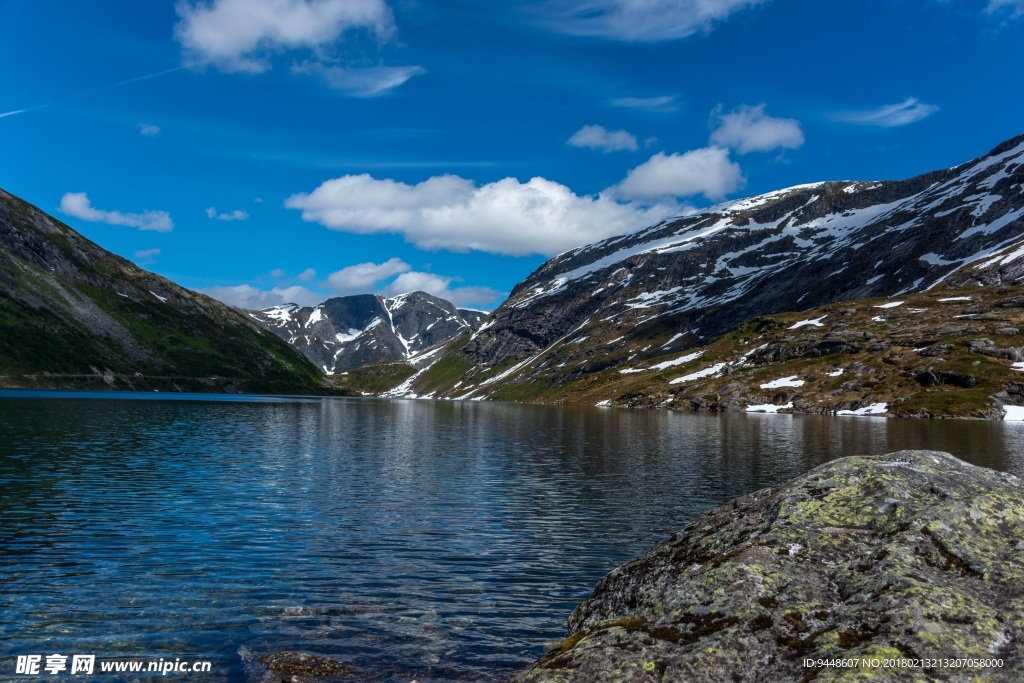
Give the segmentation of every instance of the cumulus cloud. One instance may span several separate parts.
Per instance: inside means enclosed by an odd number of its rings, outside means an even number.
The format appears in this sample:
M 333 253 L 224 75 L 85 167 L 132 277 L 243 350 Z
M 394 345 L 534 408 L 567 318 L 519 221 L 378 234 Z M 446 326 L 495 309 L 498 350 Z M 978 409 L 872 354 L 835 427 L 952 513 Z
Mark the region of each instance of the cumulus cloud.
M 503 293 L 489 287 L 476 287 L 472 286 L 452 287 L 452 282 L 456 279 L 430 273 L 411 271 L 400 275 L 379 293 L 385 296 L 392 296 L 413 291 L 422 291 L 447 300 L 458 306 L 477 305 L 484 306 L 495 302 L 504 297 Z
M 510 255 L 553 254 L 614 235 L 626 233 L 657 222 L 678 210 L 674 202 L 643 206 L 634 203 L 624 204 L 607 195 L 579 196 L 563 185 L 537 176 L 525 183 L 511 177 L 481 186 L 455 175 L 434 176 L 416 185 L 361 174 L 344 176 L 324 182 L 312 192 L 292 195 L 285 202 L 286 207 L 302 211 L 303 219 L 333 229 L 362 234 L 387 233 L 402 234 L 411 243 L 423 249 L 446 249 L 459 252 L 474 250 Z
M 162 130 L 157 126 L 149 124 L 138 124 L 139 131 L 141 135 L 146 136 L 154 136 L 158 135 Z
M 852 123 L 882 127 L 897 127 L 911 124 L 924 119 L 939 111 L 939 106 L 924 103 L 915 98 L 909 98 L 901 103 L 881 106 L 873 109 L 843 112 L 835 116 L 836 120 Z
M 728 149 L 712 146 L 689 151 L 683 154 L 675 153 L 670 155 L 660 152 L 651 157 L 648 161 L 630 170 L 625 179 L 612 190 L 618 196 L 631 199 L 652 199 L 666 197 L 682 197 L 702 195 L 711 200 L 718 200 L 741 188 L 745 183 L 740 166 L 730 159 Z
M 269 272 L 270 276 L 277 279 L 283 278 L 287 274 L 284 270 L 280 268 L 276 268 Z
M 611 99 L 610 104 L 614 107 L 632 109 L 646 111 L 656 113 L 668 113 L 677 111 L 679 107 L 676 96 L 671 95 L 644 98 L 634 97 L 624 97 Z
M 1011 17 L 1015 18 L 1024 16 L 1024 0 L 990 0 L 985 11 L 990 14 L 1006 12 L 1010 12 Z
M 683 39 L 696 33 L 710 31 L 714 26 L 736 12 L 760 4 L 767 0 L 551 0 L 547 5 L 545 15 L 549 25 L 554 29 L 563 33 L 635 42 L 653 42 Z
M 219 300 L 226 304 L 240 308 L 254 310 L 264 309 L 273 306 L 288 303 L 293 303 L 305 306 L 314 306 L 325 300 L 323 295 L 300 286 L 283 287 L 274 287 L 268 290 L 262 290 L 247 284 L 242 284 L 235 286 L 217 286 L 197 290 L 202 293 Z
M 235 210 L 227 212 L 218 213 L 215 207 L 209 207 L 204 210 L 208 218 L 226 221 L 243 221 L 249 219 L 249 214 L 243 210 Z
M 296 276 L 294 280 L 301 282 L 307 282 L 313 279 L 316 274 L 316 270 L 312 268 L 307 268 Z
M 85 221 L 132 227 L 147 231 L 169 232 L 174 228 L 169 212 L 149 210 L 138 213 L 100 210 L 93 208 L 86 192 L 73 193 L 69 192 L 63 195 L 60 205 L 60 211 L 65 214 Z
M 717 120 L 718 126 L 711 136 L 710 141 L 715 145 L 735 149 L 740 155 L 756 151 L 766 152 L 780 148 L 795 149 L 803 145 L 804 137 L 799 120 L 788 118 L 776 118 L 765 114 L 765 103 L 754 106 L 743 105 L 727 113 L 722 113 L 722 106 L 717 107 L 712 113 L 712 119 Z
M 571 146 L 582 148 L 597 149 L 606 153 L 614 151 L 637 151 L 638 145 L 636 137 L 624 130 L 610 131 L 599 125 L 585 125 L 572 136 L 566 143 Z
M 349 30 L 365 30 L 382 40 L 391 36 L 394 30 L 393 16 L 385 0 L 214 0 L 210 2 L 197 2 L 182 0 L 175 6 L 180 19 L 175 28 L 175 36 L 182 46 L 185 65 L 196 67 L 210 65 L 228 72 L 258 73 L 268 70 L 270 54 L 296 49 L 321 50 L 340 39 Z
M 406 273 L 411 270 L 411 266 L 399 258 L 392 258 L 385 262 L 380 264 L 369 262 L 347 267 L 328 275 L 328 285 L 335 293 L 344 295 L 366 293 L 376 289 L 377 283 L 401 273 Z
M 345 67 L 325 64 L 318 62 L 308 61 L 292 65 L 292 73 L 318 76 L 331 88 L 355 97 L 371 98 L 385 95 L 414 77 L 426 73 L 424 68 L 416 66 Z

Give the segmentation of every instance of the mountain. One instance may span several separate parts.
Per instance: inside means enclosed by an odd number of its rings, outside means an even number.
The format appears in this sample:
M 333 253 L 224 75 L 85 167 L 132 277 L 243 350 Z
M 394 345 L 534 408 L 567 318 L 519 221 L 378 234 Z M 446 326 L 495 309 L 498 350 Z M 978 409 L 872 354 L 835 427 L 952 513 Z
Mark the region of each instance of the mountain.
M 550 260 L 512 290 L 511 296 L 468 338 L 451 345 L 434 368 L 423 368 L 400 393 L 436 397 L 578 400 L 558 389 L 593 379 L 600 373 L 674 362 L 760 316 L 810 309 L 840 302 L 960 287 L 997 287 L 1024 283 L 1024 134 L 969 163 L 902 181 L 838 181 L 798 186 L 724 204 L 657 224 L 644 230 L 569 251 Z M 622 403 L 620 395 L 605 395 L 602 400 Z
M 323 393 L 330 390 L 318 370 L 277 337 L 265 333 L 243 314 L 208 297 L 183 288 L 105 250 L 37 208 L 0 189 L 0 387 L 106 388 L 285 393 Z
M 369 294 L 332 298 L 315 307 L 301 307 L 295 304 L 287 304 L 247 313 L 252 319 L 290 344 L 328 375 L 338 374 L 374 363 L 406 360 L 429 348 L 473 328 L 487 315 L 483 312 L 467 309 L 458 309 L 450 302 L 420 291 L 416 291 L 389 298 Z

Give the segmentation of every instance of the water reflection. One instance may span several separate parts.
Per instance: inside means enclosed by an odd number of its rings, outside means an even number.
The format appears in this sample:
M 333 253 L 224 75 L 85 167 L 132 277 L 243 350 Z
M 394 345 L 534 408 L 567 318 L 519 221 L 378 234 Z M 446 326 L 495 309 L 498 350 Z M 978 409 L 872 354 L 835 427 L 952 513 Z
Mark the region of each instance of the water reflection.
M 215 658 L 218 681 L 245 681 L 247 661 L 267 650 L 300 649 L 335 655 L 354 663 L 366 681 L 466 681 L 498 678 L 530 661 L 564 630 L 564 617 L 600 576 L 721 502 L 792 477 L 833 457 L 914 448 L 945 449 L 971 462 L 1021 475 L 1024 468 L 1024 424 L 753 415 L 707 415 L 475 403 L 263 398 L 257 401 L 181 396 L 169 400 L 49 395 L 40 399 L 0 392 L 0 662 L 0 674 L 11 675 L 14 655 L 53 652 Z

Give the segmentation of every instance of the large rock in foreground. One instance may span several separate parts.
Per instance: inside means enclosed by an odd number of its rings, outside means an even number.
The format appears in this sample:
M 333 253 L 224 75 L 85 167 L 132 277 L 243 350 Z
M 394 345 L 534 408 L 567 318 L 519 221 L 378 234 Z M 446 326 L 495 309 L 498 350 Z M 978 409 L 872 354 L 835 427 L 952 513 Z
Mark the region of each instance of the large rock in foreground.
M 517 683 L 582 683 L 660 681 L 802 681 L 873 680 L 1024 681 L 1024 485 L 1015 477 L 966 464 L 948 454 L 929 451 L 904 451 L 877 457 L 852 457 L 833 461 L 785 484 L 742 497 L 705 515 L 645 555 L 611 572 L 569 618 L 569 631 L 563 643 L 516 679 Z M 805 660 L 1001 658 L 1003 667 L 921 666 L 834 668 L 805 666 Z

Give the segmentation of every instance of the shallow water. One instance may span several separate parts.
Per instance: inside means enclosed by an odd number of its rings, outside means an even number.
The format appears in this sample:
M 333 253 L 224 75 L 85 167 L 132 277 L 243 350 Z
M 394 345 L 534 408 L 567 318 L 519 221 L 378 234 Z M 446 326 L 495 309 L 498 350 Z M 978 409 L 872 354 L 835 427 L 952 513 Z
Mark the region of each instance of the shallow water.
M 274 650 L 304 650 L 338 657 L 359 671 L 352 681 L 410 682 L 495 680 L 528 664 L 563 635 L 568 614 L 607 570 L 641 553 L 710 508 L 742 494 L 783 481 L 834 457 L 915 448 L 943 449 L 976 464 L 1024 475 L 1024 424 L 740 414 L 714 415 L 467 402 L 0 391 L 0 679 L 13 678 L 17 654 L 95 654 L 100 658 L 213 660 L 211 675 L 168 674 L 163 680 L 248 681 L 254 677 L 253 657 Z

